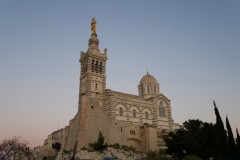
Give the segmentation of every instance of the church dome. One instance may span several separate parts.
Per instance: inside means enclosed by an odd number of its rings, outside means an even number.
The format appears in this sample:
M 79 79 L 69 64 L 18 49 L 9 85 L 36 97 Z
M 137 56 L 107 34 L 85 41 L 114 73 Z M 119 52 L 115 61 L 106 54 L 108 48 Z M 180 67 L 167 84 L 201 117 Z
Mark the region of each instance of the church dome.
M 145 76 L 144 75 L 140 81 L 140 82 L 139 86 L 140 85 L 148 83 L 152 84 L 153 83 L 157 83 L 157 80 L 155 79 L 156 78 L 151 75 L 147 73 Z
M 145 76 L 144 75 L 140 81 L 140 84 L 138 86 L 139 96 L 146 98 L 149 98 L 154 96 L 155 95 L 160 93 L 160 86 L 157 81 L 156 78 L 151 75 L 147 73 Z

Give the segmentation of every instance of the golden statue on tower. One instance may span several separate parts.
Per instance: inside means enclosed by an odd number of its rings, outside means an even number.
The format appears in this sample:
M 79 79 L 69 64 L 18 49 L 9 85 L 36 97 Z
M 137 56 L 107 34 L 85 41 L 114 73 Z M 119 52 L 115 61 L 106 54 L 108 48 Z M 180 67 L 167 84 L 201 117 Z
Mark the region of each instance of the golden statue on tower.
M 91 27 L 91 32 L 92 34 L 97 35 L 96 33 L 96 29 L 97 23 L 95 18 L 92 18 Z

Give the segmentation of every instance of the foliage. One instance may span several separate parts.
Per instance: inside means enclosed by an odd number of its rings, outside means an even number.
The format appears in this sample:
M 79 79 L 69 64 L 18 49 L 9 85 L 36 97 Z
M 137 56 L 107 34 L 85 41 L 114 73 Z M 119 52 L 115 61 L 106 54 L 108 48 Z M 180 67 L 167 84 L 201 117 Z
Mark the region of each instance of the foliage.
M 239 155 L 240 157 L 240 138 L 237 127 L 236 129 L 237 139 L 236 138 L 237 146 L 237 155 Z
M 238 156 L 234 155 L 236 156 L 231 156 L 226 159 L 227 160 L 240 160 L 240 156 Z
M 226 117 L 226 123 L 228 134 L 228 139 L 230 151 L 230 153 L 232 156 L 236 155 L 236 146 L 232 131 L 229 121 L 227 115 Z
M 158 156 L 160 157 L 165 156 L 167 155 L 165 149 L 163 149 L 159 148 Z
M 199 120 L 188 120 L 183 123 L 183 128 L 178 129 L 174 132 L 170 132 L 168 137 L 165 138 L 165 142 L 167 147 L 166 152 L 167 154 L 171 155 L 175 158 L 183 159 L 185 157 L 189 157 L 196 156 L 204 160 L 214 157 L 214 160 L 235 159 L 240 159 L 237 155 L 240 156 L 240 138 L 237 129 L 237 144 L 235 143 L 233 135 L 230 124 L 226 116 L 226 123 L 228 134 L 227 138 L 227 133 L 224 127 L 224 125 L 215 102 L 214 103 L 214 109 L 216 117 L 216 124 L 209 123 L 203 122 Z
M 186 156 L 188 157 L 184 157 L 183 160 L 201 160 L 201 159 L 195 156 Z
M 61 144 L 58 142 L 54 143 L 52 145 L 53 150 L 54 149 L 58 149 L 58 150 L 61 148 Z
M 170 160 L 173 158 L 166 157 L 166 153 L 164 149 L 159 148 L 159 150 L 157 151 L 149 151 L 147 154 L 147 159 L 153 160 L 151 159 L 158 160 L 162 160 L 167 159 L 165 160 Z
M 217 155 L 218 154 L 218 150 L 216 145 L 219 141 L 214 137 L 217 132 L 216 126 L 211 123 L 205 123 L 199 120 L 188 120 L 183 123 L 184 128 L 179 129 L 174 132 L 169 132 L 169 137 L 165 138 L 166 145 L 169 149 L 166 149 L 166 153 L 173 156 L 174 158 L 178 158 L 182 159 L 186 156 L 190 156 L 194 155 L 199 157 L 202 159 L 208 159 Z
M 18 156 L 18 160 L 23 159 L 25 157 L 25 153 L 28 147 L 28 141 L 25 140 L 20 137 L 14 137 L 11 139 L 7 139 L 3 140 L 1 144 L 0 145 L 0 159 L 3 160 L 8 160 L 13 159 L 16 155 Z
M 156 157 L 158 158 L 150 159 L 151 160 L 176 160 L 174 158 L 170 157 Z
M 93 148 L 94 150 L 99 151 L 103 151 L 106 147 L 107 149 L 107 144 L 105 143 L 104 145 L 104 137 L 103 137 L 101 132 L 99 132 L 99 134 L 97 142 L 91 143 L 89 143 L 89 146 Z
M 108 145 L 108 147 L 111 147 L 115 149 L 120 149 L 120 145 L 118 143 L 114 143 L 116 144 Z
M 220 153 L 219 151 L 218 155 L 225 159 L 226 158 L 228 157 L 229 153 L 229 149 L 227 141 L 227 137 L 226 130 L 224 128 L 223 122 L 220 115 L 217 107 L 215 103 L 215 101 L 213 101 L 214 103 L 214 107 L 216 118 L 216 125 L 218 132 L 216 134 L 217 139 L 218 137 L 219 142 L 219 144 L 218 142 Z
M 137 149 L 132 146 L 129 147 L 125 145 L 122 145 L 121 148 L 126 151 L 131 151 L 135 152 L 136 150 Z
M 81 150 L 88 150 L 86 147 L 82 147 Z
M 158 157 L 158 153 L 157 155 L 156 151 L 149 151 L 147 154 L 147 159 L 153 159 Z
M 68 150 L 64 150 L 62 154 L 62 156 L 64 156 L 68 154 L 71 154 L 73 151 L 73 149 L 69 150 L 68 152 Z

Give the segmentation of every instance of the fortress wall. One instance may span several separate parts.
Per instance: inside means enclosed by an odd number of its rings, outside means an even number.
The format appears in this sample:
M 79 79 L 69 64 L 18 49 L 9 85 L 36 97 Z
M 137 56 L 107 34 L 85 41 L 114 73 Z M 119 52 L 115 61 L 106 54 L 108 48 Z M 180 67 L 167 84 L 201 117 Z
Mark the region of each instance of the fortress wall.
M 150 151 L 155 151 L 156 150 L 157 152 L 159 147 L 157 145 L 157 129 L 154 127 L 149 127 L 147 128 L 148 130 L 148 135 L 149 135 L 148 139 L 149 145 L 148 144 L 149 147 L 147 151 L 147 152 Z
M 85 96 L 83 96 L 81 101 L 82 103 L 80 120 L 79 127 L 80 128 L 78 136 L 78 145 L 77 149 L 79 150 L 83 147 L 88 147 L 88 144 L 91 143 L 96 142 L 98 138 L 99 132 L 100 131 L 104 137 L 105 138 L 105 142 L 109 144 L 119 143 L 121 145 L 133 146 L 137 147 L 137 150 L 141 150 L 140 143 L 141 142 L 140 137 L 140 127 L 138 126 L 133 125 L 121 122 L 121 121 L 111 119 L 110 117 L 103 112 L 98 102 L 93 98 Z M 134 130 L 136 134 L 130 134 L 130 130 Z
M 141 151 L 145 151 L 145 153 L 148 149 L 148 144 L 149 146 L 148 139 L 148 134 L 146 126 L 145 126 L 141 129 L 140 133 L 141 139 Z
M 70 120 L 69 124 L 69 128 L 67 137 L 65 141 L 65 143 L 62 148 L 61 150 L 69 150 L 74 149 L 75 145 L 77 141 L 77 138 L 79 130 L 79 126 L 80 112 L 78 112 L 72 120 Z M 80 110 L 82 109 L 81 107 Z
M 39 157 L 49 156 L 53 156 L 53 153 L 52 144 L 46 144 L 48 145 L 44 145 L 38 148 L 34 149 L 34 151 L 38 156 Z

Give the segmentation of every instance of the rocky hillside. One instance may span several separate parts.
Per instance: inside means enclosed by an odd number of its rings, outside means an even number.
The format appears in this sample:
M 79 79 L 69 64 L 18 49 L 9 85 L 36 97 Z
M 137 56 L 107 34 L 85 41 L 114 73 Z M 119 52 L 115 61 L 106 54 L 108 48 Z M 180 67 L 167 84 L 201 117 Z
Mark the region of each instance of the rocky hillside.
M 104 157 L 111 157 L 113 156 L 123 160 L 131 160 L 140 159 L 146 157 L 146 155 L 142 153 L 133 151 L 127 151 L 123 149 L 119 148 L 120 149 L 111 148 L 113 147 L 109 147 L 102 152 L 95 151 L 87 149 L 83 149 L 79 151 L 76 151 L 75 155 L 75 159 L 87 159 L 96 160 L 100 160 Z M 70 160 L 73 156 L 74 155 L 73 151 L 69 151 L 71 152 L 66 153 L 68 152 L 63 153 L 59 152 L 57 158 L 57 160 Z

